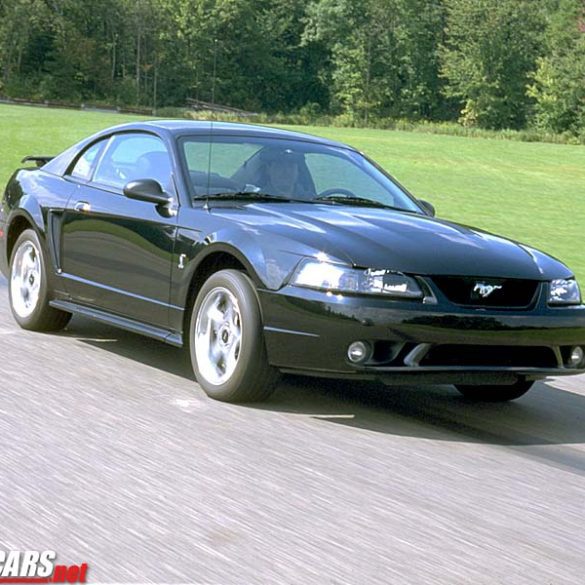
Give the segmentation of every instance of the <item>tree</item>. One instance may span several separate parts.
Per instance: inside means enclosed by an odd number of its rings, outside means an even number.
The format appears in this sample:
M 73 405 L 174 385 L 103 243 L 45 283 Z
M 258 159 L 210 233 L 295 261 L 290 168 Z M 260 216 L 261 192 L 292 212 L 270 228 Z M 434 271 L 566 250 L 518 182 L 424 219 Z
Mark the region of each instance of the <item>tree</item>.
M 328 57 L 327 48 L 321 43 L 303 43 L 307 6 L 306 0 L 270 0 L 258 23 L 259 30 L 269 39 L 271 58 L 267 63 L 270 67 L 264 72 L 268 76 L 264 104 L 267 111 L 280 111 L 284 112 L 299 109 L 306 106 L 318 110 L 327 109 L 329 104 L 329 89 L 321 74 Z
M 370 114 L 380 115 L 385 111 L 393 110 L 399 95 L 400 80 L 398 74 L 397 43 L 395 33 L 398 14 L 396 0 L 319 0 L 311 3 L 307 10 L 307 25 L 304 35 L 304 43 L 322 43 L 328 47 L 330 55 L 330 66 L 327 72 L 333 87 L 334 107 L 348 113 L 350 117 L 367 123 Z
M 183 106 L 189 97 L 261 112 L 319 112 L 345 115 L 349 121 L 361 124 L 384 117 L 434 120 L 459 118 L 463 123 L 492 128 L 521 128 L 528 119 L 547 130 L 577 132 L 585 123 L 584 105 L 585 51 L 579 25 L 584 0 L 351 0 L 98 0 L 0 0 L 0 92 L 10 96 L 156 106 Z
M 542 9 L 531 0 L 444 0 L 447 8 L 447 32 L 442 54 L 442 72 L 447 82 L 445 90 L 446 95 L 457 99 L 461 104 L 460 120 L 465 124 L 495 129 L 524 127 L 531 99 L 526 92 L 531 73 L 536 67 L 536 61 L 540 53 L 544 22 Z
M 444 81 L 440 74 L 440 47 L 444 41 L 444 34 L 446 13 L 443 0 L 401 0 L 399 4 L 400 10 L 399 30 L 397 34 L 400 47 L 401 59 L 400 76 L 403 81 L 401 91 L 401 106 L 398 114 L 402 117 L 418 119 L 439 119 L 449 115 L 442 91 Z
M 50 21 L 46 4 L 41 0 L 0 0 L 0 62 L 1 78 L 3 85 L 9 84 L 14 73 L 19 76 L 28 69 L 38 69 L 39 63 L 35 58 L 40 57 L 35 52 L 35 47 L 46 47 L 46 26 Z M 41 59 L 45 56 L 41 55 Z
M 346 113 L 355 120 L 367 122 L 370 115 L 415 118 L 430 118 L 442 112 L 443 97 L 440 91 L 442 80 L 439 75 L 438 49 L 444 29 L 444 12 L 441 0 L 315 0 L 307 8 L 307 25 L 304 36 L 305 43 L 319 42 L 327 48 L 330 57 L 322 71 L 328 75 L 333 91 L 333 107 Z
M 538 67 L 533 77 L 533 83 L 529 88 L 529 95 L 535 99 L 534 122 L 538 128 L 554 132 L 570 131 L 576 133 L 585 126 L 585 5 L 583 0 L 561 0 L 557 9 L 551 16 L 545 39 L 545 55 L 538 59 Z

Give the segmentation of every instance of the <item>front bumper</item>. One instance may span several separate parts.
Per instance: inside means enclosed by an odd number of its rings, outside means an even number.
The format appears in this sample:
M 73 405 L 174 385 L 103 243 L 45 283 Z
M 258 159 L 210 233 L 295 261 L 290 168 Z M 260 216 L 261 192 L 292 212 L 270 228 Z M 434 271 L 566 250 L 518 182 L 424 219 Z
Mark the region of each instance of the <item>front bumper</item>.
M 277 291 L 260 290 L 259 295 L 263 316 L 269 363 L 285 371 L 321 376 L 363 379 L 377 379 L 390 383 L 461 383 L 504 384 L 513 383 L 520 376 L 529 379 L 585 373 L 585 362 L 571 368 L 567 361 L 572 347 L 585 345 L 585 305 L 551 309 L 541 297 L 531 310 L 491 310 L 466 308 L 444 303 L 427 304 L 370 297 L 351 297 L 289 286 Z M 357 340 L 367 341 L 375 350 L 372 359 L 362 364 L 352 364 L 347 357 L 348 345 Z

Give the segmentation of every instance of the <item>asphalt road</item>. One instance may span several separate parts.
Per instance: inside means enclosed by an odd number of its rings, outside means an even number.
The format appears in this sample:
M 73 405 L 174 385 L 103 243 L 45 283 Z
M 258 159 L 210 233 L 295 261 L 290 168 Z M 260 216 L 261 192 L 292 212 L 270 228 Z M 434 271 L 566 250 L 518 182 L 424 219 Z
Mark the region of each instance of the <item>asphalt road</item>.
M 0 550 L 56 550 L 60 564 L 89 563 L 88 582 L 131 582 L 235 584 L 297 583 L 302 584 L 582 584 L 585 580 L 585 381 L 582 377 L 544 382 L 514 404 L 476 405 L 463 401 L 452 387 L 384 389 L 376 386 L 288 379 L 263 407 L 231 406 L 208 400 L 194 381 L 179 349 L 77 318 L 63 334 L 38 334 L 19 330 L 9 312 L 5 279 L 0 279 Z

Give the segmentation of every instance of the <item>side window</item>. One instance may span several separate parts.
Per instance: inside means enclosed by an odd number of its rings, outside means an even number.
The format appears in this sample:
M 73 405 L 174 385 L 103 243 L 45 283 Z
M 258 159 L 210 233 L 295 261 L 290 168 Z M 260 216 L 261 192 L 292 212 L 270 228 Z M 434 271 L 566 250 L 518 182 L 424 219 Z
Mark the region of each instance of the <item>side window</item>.
M 121 189 L 130 181 L 141 179 L 153 179 L 159 182 L 165 191 L 172 192 L 171 165 L 170 156 L 162 140 L 155 136 L 147 134 L 120 134 L 112 137 L 94 175 L 94 182 L 116 187 Z
M 107 138 L 92 145 L 88 148 L 85 151 L 75 164 L 70 174 L 73 177 L 83 180 L 89 180 L 94 167 L 100 154 L 107 143 Z

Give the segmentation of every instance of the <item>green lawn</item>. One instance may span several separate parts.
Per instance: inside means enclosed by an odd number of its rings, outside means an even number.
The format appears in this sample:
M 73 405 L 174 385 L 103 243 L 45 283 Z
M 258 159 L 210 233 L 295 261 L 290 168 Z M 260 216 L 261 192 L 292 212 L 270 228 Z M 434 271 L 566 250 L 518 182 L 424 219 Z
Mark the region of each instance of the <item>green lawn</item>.
M 440 216 L 478 227 L 525 242 L 553 254 L 565 262 L 585 281 L 585 148 L 580 146 L 528 143 L 392 131 L 309 127 L 293 128 L 351 144 L 370 155 L 416 195 L 429 200 L 435 205 Z M 114 124 L 140 119 L 134 116 L 0 105 L 0 183 L 4 184 L 23 156 L 30 154 L 54 154 L 91 133 Z

